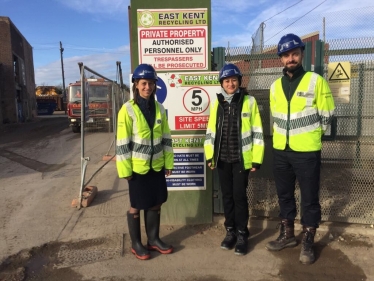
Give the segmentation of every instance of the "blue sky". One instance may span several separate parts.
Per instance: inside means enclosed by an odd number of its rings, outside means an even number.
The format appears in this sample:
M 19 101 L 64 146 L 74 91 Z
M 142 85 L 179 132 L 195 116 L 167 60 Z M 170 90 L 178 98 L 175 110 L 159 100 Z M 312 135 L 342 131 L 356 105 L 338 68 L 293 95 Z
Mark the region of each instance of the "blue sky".
M 59 41 L 63 42 L 64 54 L 65 85 L 79 79 L 79 73 L 78 62 L 82 62 L 90 68 L 111 79 L 116 80 L 116 61 L 121 61 L 125 83 L 128 83 L 130 68 L 130 57 L 127 8 L 130 4 L 130 0 L 0 0 L 0 16 L 8 16 L 33 48 L 35 75 L 36 85 L 57 85 L 62 84 L 62 80 Z M 322 18 L 325 18 L 326 25 L 325 32 L 326 40 L 345 38 L 368 37 L 374 37 L 374 4 L 372 0 L 362 0 L 358 1 L 346 0 L 292 0 L 288 1 L 260 0 L 255 1 L 245 0 L 211 0 L 212 6 L 212 47 L 241 46 L 250 46 L 252 41 L 251 37 L 257 29 L 261 22 L 265 22 L 265 45 L 276 44 L 282 35 L 290 32 L 302 35 L 319 31 L 322 38 L 323 30 Z

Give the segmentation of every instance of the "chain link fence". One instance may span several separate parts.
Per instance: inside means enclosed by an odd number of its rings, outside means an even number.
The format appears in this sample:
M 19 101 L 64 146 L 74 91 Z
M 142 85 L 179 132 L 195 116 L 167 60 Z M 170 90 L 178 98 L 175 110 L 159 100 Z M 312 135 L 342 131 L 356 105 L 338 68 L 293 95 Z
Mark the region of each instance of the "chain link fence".
M 336 121 L 332 128 L 336 134 L 333 138 L 331 130 L 327 132 L 327 136 L 323 142 L 320 197 L 322 209 L 322 220 L 329 221 L 374 224 L 374 205 L 371 198 L 374 186 L 374 50 L 374 37 L 364 37 L 349 39 L 332 39 L 325 41 L 325 46 L 322 69 L 324 77 L 328 80 L 328 62 L 349 62 L 351 66 L 350 89 L 349 103 L 336 103 Z M 272 173 L 272 138 L 271 133 L 272 127 L 269 106 L 269 89 L 271 84 L 282 75 L 283 68 L 277 55 L 275 45 L 264 45 L 261 52 L 253 52 L 254 47 L 231 47 L 225 50 L 225 63 L 235 63 L 243 73 L 243 84 L 257 100 L 263 121 L 266 148 L 264 162 L 260 170 L 253 175 L 249 182 L 249 187 L 247 191 L 251 215 L 256 216 L 262 216 L 277 217 L 279 213 L 278 201 Z M 296 191 L 297 206 L 300 210 L 300 193 L 299 186 L 297 182 Z M 316 59 L 312 57 L 311 61 L 313 70 Z M 319 36 L 318 32 L 309 34 L 310 37 Z M 298 209 L 298 218 L 300 218 L 300 213 Z
M 122 84 L 122 73 L 118 73 L 121 68 L 117 68 L 117 75 L 121 78 L 119 83 L 109 79 L 79 62 L 81 76 L 79 80 L 69 84 L 69 91 L 68 112 L 69 122 L 72 129 L 72 134 L 76 133 L 80 133 L 81 139 L 81 182 L 77 207 L 80 208 L 85 199 L 84 195 L 89 183 L 96 174 L 110 161 L 115 158 L 117 118 L 118 113 L 123 104 L 129 99 L 129 94 L 128 87 Z M 89 162 L 96 164 L 104 160 L 103 165 L 97 170 L 86 170 Z M 89 171 L 90 177 L 86 176 L 88 172 Z

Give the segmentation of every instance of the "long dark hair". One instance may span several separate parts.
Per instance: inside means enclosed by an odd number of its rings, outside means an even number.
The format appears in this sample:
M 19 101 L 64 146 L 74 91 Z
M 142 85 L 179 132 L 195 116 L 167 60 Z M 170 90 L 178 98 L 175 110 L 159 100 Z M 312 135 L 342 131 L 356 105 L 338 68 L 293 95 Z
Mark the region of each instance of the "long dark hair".
M 139 104 L 138 103 L 137 99 L 139 95 L 139 92 L 137 88 L 136 87 L 136 86 L 139 82 L 140 79 L 135 79 L 132 87 L 133 97 L 133 99 L 135 104 Z M 155 94 L 157 89 L 156 86 L 156 82 L 154 79 L 155 87 L 153 93 L 152 92 L 153 98 Z

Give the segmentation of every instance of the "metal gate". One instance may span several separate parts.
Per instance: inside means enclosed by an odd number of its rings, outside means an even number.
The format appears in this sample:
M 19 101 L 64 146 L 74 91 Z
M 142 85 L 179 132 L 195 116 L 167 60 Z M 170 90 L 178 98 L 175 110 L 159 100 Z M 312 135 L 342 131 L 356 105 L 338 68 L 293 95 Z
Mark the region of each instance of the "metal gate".
M 327 62 L 350 62 L 352 71 L 351 76 L 349 103 L 336 103 L 335 119 L 333 124 L 323 140 L 320 197 L 322 209 L 322 220 L 326 221 L 374 224 L 374 205 L 372 200 L 374 185 L 374 47 L 374 38 L 349 39 L 330 40 L 324 43 L 308 42 L 305 52 L 304 65 L 305 70 L 313 70 L 321 74 L 327 79 Z M 261 53 L 254 53 L 251 47 L 242 47 L 226 49 L 224 53 L 224 61 L 234 63 L 241 69 L 244 75 L 243 81 L 250 92 L 257 100 L 263 121 L 265 144 L 265 153 L 264 162 L 260 170 L 250 178 L 247 193 L 249 202 L 250 214 L 256 216 L 278 217 L 279 212 L 278 201 L 272 173 L 272 155 L 271 122 L 269 106 L 269 87 L 282 73 L 282 68 L 274 50 L 275 46 L 264 47 Z M 299 185 L 297 182 L 295 194 L 299 210 L 300 198 Z M 222 60 L 214 56 L 213 61 L 217 64 L 217 70 L 222 64 Z M 222 204 L 215 202 L 215 212 L 220 213 L 222 209 L 216 208 Z M 216 194 L 220 193 L 217 182 L 215 186 Z M 221 199 L 217 196 L 216 201 Z M 300 214 L 298 209 L 298 219 Z

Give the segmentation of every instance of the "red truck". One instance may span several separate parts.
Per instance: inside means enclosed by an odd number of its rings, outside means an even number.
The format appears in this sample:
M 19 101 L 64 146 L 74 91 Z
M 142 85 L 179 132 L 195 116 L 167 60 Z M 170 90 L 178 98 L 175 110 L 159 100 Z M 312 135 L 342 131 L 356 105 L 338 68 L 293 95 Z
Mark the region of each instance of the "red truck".
M 113 122 L 114 114 L 116 115 L 118 111 L 121 107 L 124 101 L 124 96 L 119 85 L 117 83 L 106 81 L 103 79 L 87 79 L 89 86 L 89 119 L 86 123 L 87 126 L 99 128 L 105 128 L 112 133 L 113 129 Z M 81 81 L 77 81 L 74 83 L 70 83 L 68 87 L 68 99 L 67 110 L 69 121 L 69 126 L 71 126 L 74 133 L 79 133 L 81 128 L 81 100 L 82 96 L 81 89 Z M 113 108 L 114 105 L 117 108 Z

